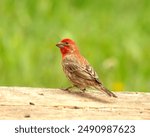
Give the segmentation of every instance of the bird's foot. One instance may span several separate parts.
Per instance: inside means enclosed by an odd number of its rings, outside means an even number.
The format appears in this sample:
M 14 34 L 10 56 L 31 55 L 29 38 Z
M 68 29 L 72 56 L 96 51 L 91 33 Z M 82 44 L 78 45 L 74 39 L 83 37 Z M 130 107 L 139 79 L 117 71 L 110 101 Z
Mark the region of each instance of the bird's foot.
M 63 89 L 66 91 L 68 91 L 74 87 L 75 86 L 70 86 L 70 87 Z
M 67 88 L 61 90 L 63 90 L 69 92 L 74 92 L 70 89 L 77 87 L 76 88 L 80 89 L 80 93 L 85 93 L 86 89 L 87 88 L 80 88 L 74 85 Z
M 86 89 L 87 88 L 82 88 L 84 89 L 80 89 L 84 94 L 86 90 Z
M 62 90 L 66 91 L 71 92 L 70 88 L 71 89 L 75 87 L 76 86 L 71 86 L 67 88 L 63 88 Z

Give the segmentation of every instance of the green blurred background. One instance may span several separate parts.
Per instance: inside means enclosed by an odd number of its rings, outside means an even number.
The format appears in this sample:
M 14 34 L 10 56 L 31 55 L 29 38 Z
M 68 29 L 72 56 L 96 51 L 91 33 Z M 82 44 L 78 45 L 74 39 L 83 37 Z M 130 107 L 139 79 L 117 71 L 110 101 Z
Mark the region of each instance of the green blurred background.
M 60 65 L 61 61 L 61 55 L 59 50 L 55 45 L 57 42 L 66 37 L 73 38 L 76 42 L 81 52 L 89 61 L 95 69 L 105 86 L 112 90 L 118 90 L 141 91 L 148 92 L 150 88 L 150 18 L 150 0 L 0 0 L 0 86 L 20 86 L 43 87 L 59 88 L 66 87 L 70 84 L 63 73 L 62 69 Z

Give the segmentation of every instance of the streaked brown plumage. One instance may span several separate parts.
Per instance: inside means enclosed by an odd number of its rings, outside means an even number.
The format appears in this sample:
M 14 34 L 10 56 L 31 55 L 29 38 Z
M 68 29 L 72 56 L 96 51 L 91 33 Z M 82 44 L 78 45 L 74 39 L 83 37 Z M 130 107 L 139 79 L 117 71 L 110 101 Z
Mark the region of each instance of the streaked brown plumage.
M 62 63 L 63 69 L 65 73 L 68 78 L 73 84 L 73 86 L 77 87 L 82 90 L 84 91 L 87 87 L 93 87 L 105 93 L 110 96 L 117 97 L 116 95 L 103 86 L 101 82 L 100 82 L 97 74 L 85 58 L 80 54 L 78 49 L 74 41 L 70 39 L 63 39 L 62 41 L 55 45 L 58 46 L 60 48 L 62 55 Z

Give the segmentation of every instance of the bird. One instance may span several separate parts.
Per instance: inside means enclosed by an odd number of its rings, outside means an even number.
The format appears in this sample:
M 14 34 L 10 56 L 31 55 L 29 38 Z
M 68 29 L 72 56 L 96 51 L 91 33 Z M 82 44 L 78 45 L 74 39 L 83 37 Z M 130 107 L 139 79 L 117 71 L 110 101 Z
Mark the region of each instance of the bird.
M 103 85 L 100 81 L 98 76 L 96 72 L 86 59 L 86 58 L 81 55 L 77 45 L 76 45 L 75 41 L 69 38 L 64 38 L 59 42 L 55 45 L 60 48 L 60 50 L 62 57 L 62 67 L 64 72 L 69 80 L 72 82 L 72 86 L 71 86 L 65 89 L 68 90 L 69 90 L 74 87 L 79 88 L 81 91 L 86 92 L 84 91 L 88 88 L 94 88 L 108 95 L 108 96 L 117 98 L 117 96 L 112 92 L 105 87 Z

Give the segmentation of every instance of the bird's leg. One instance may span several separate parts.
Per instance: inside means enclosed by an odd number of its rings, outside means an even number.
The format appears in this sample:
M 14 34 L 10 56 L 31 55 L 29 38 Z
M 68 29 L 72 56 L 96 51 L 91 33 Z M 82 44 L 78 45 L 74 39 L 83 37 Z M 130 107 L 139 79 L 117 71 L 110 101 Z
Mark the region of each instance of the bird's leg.
M 72 85 L 74 86 L 71 86 L 67 88 L 63 89 L 66 91 L 69 91 L 70 93 L 70 89 L 74 88 L 75 87 L 79 89 L 84 93 L 85 93 L 86 89 L 87 88 L 81 88 L 76 85 Z
M 69 87 L 64 89 L 65 91 L 69 91 L 69 89 L 71 89 L 75 87 L 74 84 L 73 86 L 69 86 Z

